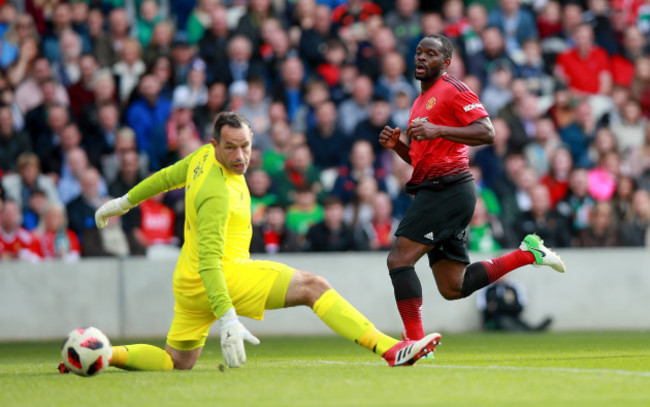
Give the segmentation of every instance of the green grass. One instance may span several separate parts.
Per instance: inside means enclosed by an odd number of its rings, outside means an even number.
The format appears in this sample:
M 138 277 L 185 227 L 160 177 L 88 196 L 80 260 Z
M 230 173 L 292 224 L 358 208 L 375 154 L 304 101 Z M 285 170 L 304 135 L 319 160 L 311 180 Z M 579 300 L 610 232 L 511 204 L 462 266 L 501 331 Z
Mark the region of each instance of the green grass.
M 421 360 L 415 367 L 391 369 L 378 357 L 337 337 L 279 338 L 263 338 L 260 347 L 247 346 L 249 360 L 243 368 L 221 372 L 217 366 L 223 361 L 216 340 L 209 341 L 195 369 L 182 372 L 127 372 L 112 368 L 96 377 L 86 378 L 55 373 L 60 343 L 0 343 L 0 406 L 199 406 L 521 406 L 650 406 L 650 332 L 595 332 L 518 335 L 496 334 L 445 334 L 433 360 Z

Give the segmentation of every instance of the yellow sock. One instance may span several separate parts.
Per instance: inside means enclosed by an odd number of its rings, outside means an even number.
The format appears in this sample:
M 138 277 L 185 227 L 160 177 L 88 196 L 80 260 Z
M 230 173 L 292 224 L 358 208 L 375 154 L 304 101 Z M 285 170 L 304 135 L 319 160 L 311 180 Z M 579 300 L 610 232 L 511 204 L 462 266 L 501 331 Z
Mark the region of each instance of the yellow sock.
M 339 335 L 360 345 L 380 355 L 381 355 L 398 342 L 398 341 L 384 334 L 375 328 L 373 324 L 332 288 L 323 294 L 315 303 L 313 307 L 314 311 L 324 323 Z
M 135 344 L 137 345 L 113 346 L 113 354 L 110 365 L 128 370 L 173 370 L 173 362 L 170 355 L 163 349 L 151 345 L 143 344 Z

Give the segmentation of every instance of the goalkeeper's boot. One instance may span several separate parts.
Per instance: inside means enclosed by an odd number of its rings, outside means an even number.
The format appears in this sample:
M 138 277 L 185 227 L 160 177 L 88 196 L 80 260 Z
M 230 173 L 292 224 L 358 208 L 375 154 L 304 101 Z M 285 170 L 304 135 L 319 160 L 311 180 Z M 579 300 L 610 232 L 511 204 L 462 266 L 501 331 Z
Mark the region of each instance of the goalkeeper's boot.
M 414 364 L 421 358 L 425 357 L 429 354 L 434 352 L 436 346 L 440 343 L 441 335 L 437 333 L 426 335 L 424 338 L 417 341 L 403 341 L 399 342 L 384 353 L 382 356 L 388 363 L 390 367 L 401 366 L 409 366 Z
M 67 368 L 63 362 L 60 362 L 60 363 L 57 368 L 57 370 L 60 372 L 58 373 L 65 374 L 70 373 L 69 369 Z
M 535 258 L 534 266 L 541 266 L 543 265 L 548 266 L 561 273 L 565 273 L 565 264 L 557 254 L 545 246 L 543 240 L 535 234 L 530 234 L 525 237 L 520 246 L 520 250 L 531 252 Z

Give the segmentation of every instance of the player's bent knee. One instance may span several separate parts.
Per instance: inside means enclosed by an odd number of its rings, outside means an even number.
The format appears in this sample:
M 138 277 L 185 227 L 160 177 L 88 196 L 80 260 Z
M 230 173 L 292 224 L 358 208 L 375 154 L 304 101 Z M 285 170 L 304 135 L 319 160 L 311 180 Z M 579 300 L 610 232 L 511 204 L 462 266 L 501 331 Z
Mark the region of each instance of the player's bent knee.
M 460 288 L 456 288 L 449 286 L 445 286 L 443 287 L 439 286 L 438 289 L 443 298 L 447 300 L 456 300 L 462 298 L 462 291 Z

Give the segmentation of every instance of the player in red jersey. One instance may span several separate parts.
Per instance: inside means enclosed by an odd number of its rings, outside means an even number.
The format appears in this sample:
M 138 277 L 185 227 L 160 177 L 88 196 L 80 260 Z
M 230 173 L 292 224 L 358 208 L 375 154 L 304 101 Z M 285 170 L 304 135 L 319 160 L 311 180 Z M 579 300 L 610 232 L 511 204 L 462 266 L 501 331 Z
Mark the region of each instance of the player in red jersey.
M 542 240 L 535 235 L 527 235 L 518 250 L 495 259 L 470 264 L 466 229 L 472 217 L 476 201 L 476 186 L 469 169 L 468 147 L 493 143 L 494 131 L 487 113 L 477 96 L 461 81 L 446 73 L 452 57 L 452 43 L 443 35 L 428 35 L 419 42 L 415 55 L 415 78 L 421 81 L 421 93 L 413 104 L 404 138 L 401 129 L 386 127 L 379 134 L 379 141 L 384 147 L 393 149 L 400 157 L 414 167 L 413 175 L 406 187 L 415 197 L 395 233 L 397 237 L 388 257 L 387 262 L 399 312 L 406 330 L 405 337 L 414 340 L 424 336 L 421 317 L 422 288 L 414 267 L 415 263 L 426 254 L 440 293 L 449 300 L 467 297 L 473 292 L 497 280 L 508 272 L 527 264 L 546 265 L 564 273 L 565 267 L 560 257 L 544 246 Z

